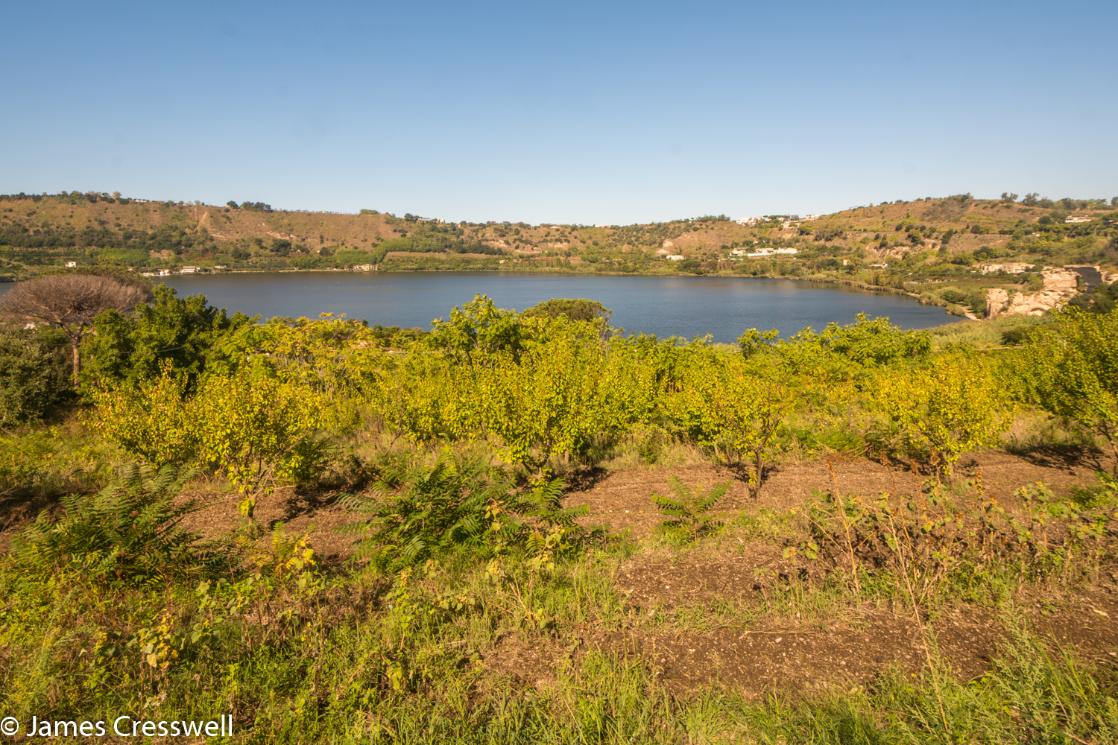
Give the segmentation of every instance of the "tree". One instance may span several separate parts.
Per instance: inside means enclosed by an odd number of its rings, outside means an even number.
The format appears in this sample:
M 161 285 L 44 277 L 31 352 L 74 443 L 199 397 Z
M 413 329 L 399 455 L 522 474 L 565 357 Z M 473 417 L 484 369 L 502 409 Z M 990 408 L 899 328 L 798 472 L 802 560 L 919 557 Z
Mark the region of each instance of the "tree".
M 526 309 L 522 315 L 528 317 L 543 317 L 550 318 L 565 317 L 573 321 L 583 321 L 590 322 L 600 320 L 608 322 L 611 312 L 601 303 L 597 301 L 586 299 L 553 298 Z
M 667 398 L 666 408 L 669 419 L 678 432 L 715 455 L 721 461 L 744 472 L 746 482 L 752 496 L 758 495 L 771 458 L 777 449 L 779 436 L 794 403 L 791 391 L 782 383 L 757 374 L 755 366 L 741 357 L 728 358 L 707 354 L 694 356 L 683 371 L 677 390 Z
M 930 469 L 941 481 L 953 475 L 954 466 L 963 453 L 982 447 L 995 445 L 1009 423 L 1011 409 L 1004 382 L 988 361 L 956 355 L 935 358 L 927 365 L 904 371 L 893 369 L 883 372 L 872 387 L 873 405 L 880 418 L 871 435 L 881 449 L 895 457 Z
M 1024 351 L 1022 363 L 1030 399 L 1049 412 L 1072 422 L 1100 437 L 1110 446 L 1114 459 L 1114 470 L 1118 472 L 1118 338 L 1118 310 L 1102 313 L 1085 312 L 1077 308 L 1070 308 L 1055 315 L 1052 322 L 1034 331 Z
M 239 314 L 229 317 L 225 311 L 209 305 L 201 294 L 180 299 L 170 287 L 161 284 L 154 289 L 152 301 L 128 316 L 115 310 L 100 315 L 95 321 L 93 332 L 83 346 L 83 379 L 100 383 L 135 382 L 156 377 L 165 365 L 187 375 L 188 389 L 192 389 L 195 381 L 207 369 L 208 363 L 223 358 L 222 342 L 249 322 L 248 318 Z
M 17 321 L 48 324 L 62 330 L 70 340 L 72 367 L 71 372 L 72 380 L 76 386 L 80 370 L 80 344 L 98 314 L 108 310 L 127 311 L 148 298 L 149 292 L 140 285 L 107 276 L 83 274 L 59 274 L 41 277 L 20 283 L 0 299 L 0 315 Z
M 42 419 L 58 406 L 70 392 L 68 363 L 66 359 L 65 341 L 56 330 L 39 329 L 35 331 L 20 330 L 10 333 L 0 331 L 0 428 Z

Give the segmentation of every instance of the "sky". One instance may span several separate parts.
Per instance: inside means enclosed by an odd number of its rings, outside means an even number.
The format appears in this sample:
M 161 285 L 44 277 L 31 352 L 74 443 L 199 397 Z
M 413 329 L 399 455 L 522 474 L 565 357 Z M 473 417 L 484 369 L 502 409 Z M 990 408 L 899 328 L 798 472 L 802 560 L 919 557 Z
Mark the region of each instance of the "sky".
M 1053 197 L 1118 197 L 1118 2 L 825 2 L 453 2 L 14 3 L 1 3 L 0 192 L 118 191 L 128 196 L 213 203 L 252 200 L 283 208 L 353 212 L 363 208 L 447 219 L 616 224 L 715 214 L 823 213 L 868 203 L 970 192 L 978 196 L 1034 192 Z

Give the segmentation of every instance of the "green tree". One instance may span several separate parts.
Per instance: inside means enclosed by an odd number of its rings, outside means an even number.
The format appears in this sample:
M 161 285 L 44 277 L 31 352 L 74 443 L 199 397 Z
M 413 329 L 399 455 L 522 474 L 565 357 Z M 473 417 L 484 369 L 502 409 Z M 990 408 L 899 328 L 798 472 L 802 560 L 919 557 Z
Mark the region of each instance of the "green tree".
M 956 356 L 944 356 L 932 360 L 930 364 L 905 371 L 894 368 L 880 372 L 872 389 L 873 406 L 880 418 L 872 436 L 879 446 L 897 458 L 909 461 L 929 469 L 940 479 L 952 477 L 955 464 L 963 453 L 979 448 L 996 444 L 1009 422 L 1010 404 L 1006 388 L 989 362 Z
M 1067 420 L 1100 437 L 1109 445 L 1115 458 L 1114 468 L 1118 473 L 1118 310 L 1102 313 L 1089 313 L 1074 307 L 1056 314 L 1051 322 L 1031 332 L 1028 344 L 1022 350 L 1022 371 L 1029 399 L 1051 413 Z
M 751 494 L 756 497 L 763 482 L 766 469 L 778 443 L 778 435 L 794 403 L 790 389 L 770 377 L 756 374 L 742 358 L 719 355 L 711 349 L 694 354 L 688 362 L 675 390 L 664 402 L 668 417 L 679 432 L 700 446 L 711 450 L 716 457 L 732 467 L 742 468 Z
M 597 301 L 585 299 L 553 298 L 540 303 L 525 310 L 522 315 L 528 317 L 536 316 L 550 318 L 564 317 L 573 321 L 593 322 L 597 321 L 608 322 L 611 313 L 604 305 Z
M 86 381 L 99 384 L 124 382 L 131 383 L 153 379 L 164 366 L 185 375 L 189 389 L 211 362 L 225 355 L 223 341 L 238 328 L 250 325 L 250 319 L 240 314 L 229 317 L 225 311 L 209 305 L 201 294 L 180 299 L 172 288 L 161 285 L 155 287 L 151 303 L 138 307 L 131 315 L 114 310 L 99 315 L 94 324 L 94 332 L 87 340 L 83 348 Z
M 66 352 L 67 348 L 66 339 L 56 331 L 44 329 L 33 330 L 0 331 L 0 429 L 18 424 L 42 420 L 63 403 L 72 391 Z
M 98 314 L 110 310 L 126 311 L 147 299 L 147 288 L 138 284 L 109 276 L 90 274 L 57 274 L 39 277 L 19 283 L 0 299 L 0 315 L 22 323 L 46 324 L 61 330 L 70 341 L 72 383 L 78 385 L 81 366 L 80 346 Z
M 447 320 L 435 319 L 429 341 L 432 346 L 472 365 L 484 356 L 498 352 L 507 352 L 517 358 L 524 347 L 524 329 L 518 314 L 514 311 L 497 308 L 491 299 L 483 295 L 479 295 L 460 308 L 453 308 Z

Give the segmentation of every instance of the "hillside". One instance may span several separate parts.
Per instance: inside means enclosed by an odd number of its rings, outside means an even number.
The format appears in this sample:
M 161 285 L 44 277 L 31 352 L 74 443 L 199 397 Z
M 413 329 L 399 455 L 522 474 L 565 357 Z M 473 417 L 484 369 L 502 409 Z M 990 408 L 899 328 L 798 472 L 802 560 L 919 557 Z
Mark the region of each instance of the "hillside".
M 768 216 L 735 221 L 721 215 L 630 226 L 535 225 L 520 223 L 457 223 L 364 210 L 357 214 L 273 210 L 261 202 L 219 206 L 178 202 L 154 202 L 111 195 L 74 193 L 57 195 L 19 195 L 0 197 L 0 277 L 17 278 L 68 265 L 128 268 L 140 271 L 219 271 L 237 269 L 357 269 L 368 270 L 479 269 L 645 273 L 714 273 L 805 278 L 906 292 L 960 312 L 986 313 L 991 289 L 996 291 L 994 312 L 1027 313 L 1066 301 L 1081 284 L 1075 273 L 1050 269 L 1071 266 L 1098 267 L 1098 271 L 1075 269 L 1088 283 L 1098 283 L 1118 269 L 1118 204 L 1113 200 L 1047 200 L 1034 195 L 987 200 L 961 195 L 859 207 L 824 216 Z

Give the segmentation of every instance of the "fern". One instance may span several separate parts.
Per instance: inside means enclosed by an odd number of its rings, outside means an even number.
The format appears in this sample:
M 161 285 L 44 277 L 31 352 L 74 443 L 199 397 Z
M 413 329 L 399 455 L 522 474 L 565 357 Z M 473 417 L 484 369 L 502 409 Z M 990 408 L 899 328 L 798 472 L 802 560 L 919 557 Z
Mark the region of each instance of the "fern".
M 559 480 L 543 481 L 524 494 L 517 491 L 508 473 L 492 467 L 482 458 L 458 455 L 442 455 L 433 466 L 405 465 L 401 459 L 391 456 L 382 466 L 380 478 L 369 494 L 345 497 L 342 505 L 368 516 L 358 530 L 363 536 L 360 547 L 376 567 L 390 571 L 455 556 L 468 559 L 485 559 L 513 549 L 530 548 L 538 542 L 538 536 L 557 534 L 567 539 L 579 532 L 575 521 L 581 511 L 562 508 L 561 499 L 565 485 Z M 564 540 L 563 549 L 574 545 L 574 541 Z
M 653 494 L 652 500 L 658 509 L 667 519 L 662 522 L 660 528 L 662 532 L 682 543 L 693 542 L 714 532 L 721 526 L 721 522 L 709 514 L 727 492 L 730 486 L 728 482 L 717 484 L 706 492 L 697 494 L 689 487 L 673 475 L 669 481 L 674 497 Z
M 196 549 L 196 536 L 180 527 L 183 518 L 195 509 L 193 503 L 175 504 L 174 499 L 185 476 L 172 466 L 156 470 L 147 466 L 133 465 L 124 471 L 117 481 L 96 495 L 69 494 L 61 499 L 62 515 L 57 520 L 43 514 L 19 535 L 12 548 L 17 562 L 30 574 L 46 575 L 62 572 L 77 572 L 101 584 L 150 583 L 197 572 L 209 557 Z

